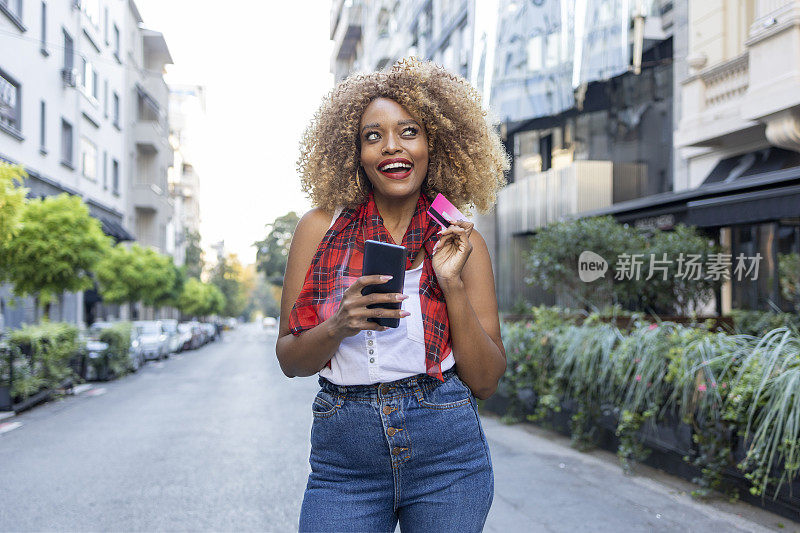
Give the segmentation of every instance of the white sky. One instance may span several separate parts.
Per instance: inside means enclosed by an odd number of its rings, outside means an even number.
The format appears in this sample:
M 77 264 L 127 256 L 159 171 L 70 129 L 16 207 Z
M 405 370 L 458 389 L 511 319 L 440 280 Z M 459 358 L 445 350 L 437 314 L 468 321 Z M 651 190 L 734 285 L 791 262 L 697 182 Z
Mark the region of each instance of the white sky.
M 206 86 L 206 130 L 193 135 L 194 163 L 200 177 L 201 233 L 208 258 L 210 245 L 224 239 L 226 251 L 237 253 L 244 264 L 255 262 L 255 248 L 250 245 L 265 236 L 265 224 L 292 209 L 302 213 L 310 207 L 300 189 L 295 166 L 301 134 L 334 81 L 329 69 L 332 44 L 329 40 L 330 0 L 285 1 L 135 0 L 146 27 L 163 32 L 175 64 L 168 68 L 167 82 L 200 84 Z

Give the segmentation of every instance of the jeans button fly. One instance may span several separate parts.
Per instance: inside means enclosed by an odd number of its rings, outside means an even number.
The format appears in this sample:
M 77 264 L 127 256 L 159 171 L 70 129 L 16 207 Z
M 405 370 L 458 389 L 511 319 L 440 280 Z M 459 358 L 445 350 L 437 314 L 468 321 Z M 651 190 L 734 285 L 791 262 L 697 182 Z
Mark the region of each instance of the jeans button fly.
M 395 455 L 399 455 L 402 451 L 403 450 L 399 447 L 394 447 L 392 450 L 392 454 Z
M 389 387 L 387 386 L 383 386 L 381 389 L 381 394 L 386 395 L 389 393 Z
M 385 406 L 384 405 L 383 412 L 384 414 L 389 415 L 392 411 L 392 410 L 391 406 L 387 406 L 389 405 Z
M 395 428 L 391 427 L 389 427 L 387 431 L 387 432 L 389 436 L 393 436 L 396 432 L 397 431 Z

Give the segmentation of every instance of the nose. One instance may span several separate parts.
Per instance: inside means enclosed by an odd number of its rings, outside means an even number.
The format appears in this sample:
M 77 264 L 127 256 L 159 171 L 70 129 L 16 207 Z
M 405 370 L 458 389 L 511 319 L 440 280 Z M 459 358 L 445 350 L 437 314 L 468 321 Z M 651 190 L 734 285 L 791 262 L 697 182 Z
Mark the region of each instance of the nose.
M 382 152 L 387 155 L 397 153 L 401 148 L 397 145 L 397 140 L 393 132 L 389 132 L 385 139 L 385 143 L 382 149 Z

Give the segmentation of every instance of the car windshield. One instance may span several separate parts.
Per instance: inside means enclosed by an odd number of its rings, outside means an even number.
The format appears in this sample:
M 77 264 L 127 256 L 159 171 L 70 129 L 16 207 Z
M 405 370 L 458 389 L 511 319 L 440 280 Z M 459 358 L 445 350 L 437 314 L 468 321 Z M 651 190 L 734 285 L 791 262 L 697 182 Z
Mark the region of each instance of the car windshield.
M 143 324 L 136 327 L 136 328 L 139 335 L 160 335 L 161 331 L 158 325 L 154 324 Z

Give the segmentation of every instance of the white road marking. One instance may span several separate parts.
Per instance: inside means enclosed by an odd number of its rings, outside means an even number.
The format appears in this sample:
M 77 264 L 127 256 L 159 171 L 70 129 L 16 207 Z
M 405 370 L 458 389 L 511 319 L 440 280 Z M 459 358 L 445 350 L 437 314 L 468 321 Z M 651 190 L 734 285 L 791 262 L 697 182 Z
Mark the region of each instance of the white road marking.
M 18 422 L 8 422 L 6 423 L 0 423 L 0 434 L 2 434 L 10 431 L 20 427 L 22 426 L 22 423 Z
M 3 411 L 1 412 L 0 413 L 0 420 L 2 420 L 16 416 L 14 411 Z

